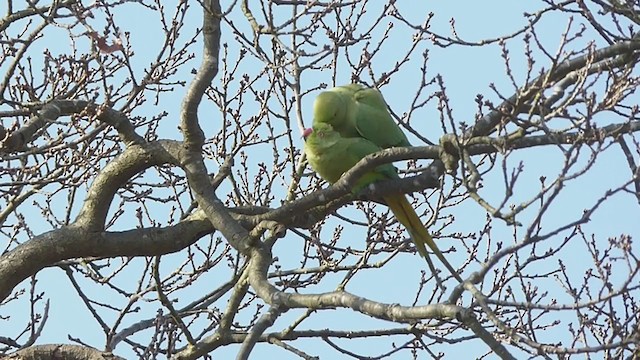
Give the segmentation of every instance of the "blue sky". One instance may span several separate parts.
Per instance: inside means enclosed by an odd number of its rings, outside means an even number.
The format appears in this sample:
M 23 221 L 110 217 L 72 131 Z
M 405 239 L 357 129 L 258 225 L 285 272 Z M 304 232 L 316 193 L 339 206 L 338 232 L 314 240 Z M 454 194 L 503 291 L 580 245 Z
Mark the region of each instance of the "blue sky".
M 391 108 L 400 115 L 410 104 L 411 98 L 420 84 L 421 53 L 428 50 L 427 79 L 440 74 L 445 82 L 456 122 L 473 123 L 477 110 L 474 100 L 478 93 L 497 104 L 500 98 L 491 89 L 491 84 L 506 97 L 517 91 L 505 75 L 505 64 L 498 44 L 479 47 L 450 46 L 442 49 L 426 41 L 382 91 Z M 412 22 L 421 23 L 430 11 L 435 14 L 430 24 L 433 31 L 449 35 L 450 19 L 454 16 L 458 36 L 471 42 L 512 33 L 528 22 L 522 13 L 535 11 L 541 3 L 516 1 L 450 2 L 398 3 L 398 7 Z M 96 348 L 104 345 L 104 335 L 71 287 L 62 270 L 51 267 L 38 274 L 38 289 L 51 299 L 50 320 L 38 343 L 68 342 L 67 336 L 78 337 Z M 550 209 L 543 224 L 543 232 L 581 216 L 583 210 L 610 189 L 629 179 L 628 168 L 618 147 L 612 146 L 598 159 L 587 175 L 566 183 L 562 194 Z M 347 291 L 381 302 L 409 305 L 413 302 L 424 263 L 416 254 L 404 254 L 380 271 L 360 273 L 348 286 Z M 550 147 L 519 151 L 509 157 L 505 166 L 511 169 L 523 161 L 524 169 L 510 204 L 517 205 L 537 194 L 541 175 L 554 180 L 563 165 L 561 148 Z M 157 34 L 158 18 L 137 15 L 136 7 L 131 4 L 132 11 L 116 12 L 117 24 L 129 35 L 133 51 L 132 63 L 140 78 L 144 68 L 153 61 L 163 39 Z M 623 234 L 638 235 L 636 218 L 637 204 L 632 196 L 618 194 L 602 206 L 583 230 L 602 239 Z M 453 263 L 459 264 L 467 258 L 464 247 L 451 238 L 452 233 L 479 233 L 486 221 L 486 211 L 473 201 L 465 201 L 443 213 L 456 219 L 438 234 L 441 248 L 456 247 L 457 253 L 449 255 Z M 184 88 L 177 85 L 175 92 L 160 94 L 158 106 L 151 101 L 135 112 L 136 116 L 152 116 L 162 111 L 170 113 L 160 124 L 160 137 L 180 139 L 177 117 Z M 304 322 L 303 329 L 361 329 L 380 326 L 381 322 L 344 309 L 323 312 Z M 378 74 L 390 70 L 398 60 L 398 54 L 411 45 L 412 31 L 396 23 L 389 40 L 372 66 Z M 435 144 L 443 133 L 435 101 L 411 116 L 411 124 Z M 298 267 L 305 243 L 291 232 L 276 244 L 274 253 L 283 269 Z M 539 39 L 544 46 L 554 51 L 559 47 L 561 33 L 567 28 L 567 18 L 550 16 L 537 26 Z M 202 277 L 190 288 L 182 292 L 177 306 L 184 305 L 228 279 L 225 274 L 215 272 Z M 513 76 L 519 87 L 526 79 L 525 45 L 520 37 L 507 42 Z M 377 338 L 362 342 L 335 340 L 362 356 L 374 356 L 390 349 L 393 338 Z M 12 314 L 12 322 L 0 325 L 4 331 L 0 336 L 14 336 L 27 316 L 27 303 L 10 304 L 0 309 L 2 315 Z M 363 249 L 363 232 L 331 218 L 322 233 L 328 240 L 335 225 L 347 226 L 341 245 Z M 504 184 L 498 171 L 484 175 L 481 194 L 491 201 L 498 202 L 504 193 Z M 201 121 L 208 136 L 220 130 L 220 115 L 210 103 L 204 103 L 200 110 Z M 486 345 L 476 341 L 467 345 L 433 349 L 447 349 L 447 359 L 465 355 L 480 356 L 488 351 Z M 55 40 L 64 37 L 64 30 L 55 29 L 39 45 L 55 54 L 71 52 L 70 43 Z M 492 222 L 494 240 L 513 245 L 524 229 L 515 231 L 498 219 Z M 314 356 L 338 358 L 335 352 L 317 341 L 300 340 L 293 343 Z M 588 269 L 589 263 L 572 257 L 574 251 L 583 251 L 580 242 L 565 249 L 565 260 L 576 276 Z M 297 358 L 274 345 L 258 344 L 253 358 L 278 357 L 282 359 Z M 331 85 L 332 70 L 304 73 L 302 89 L 324 82 Z M 154 316 L 159 306 L 158 302 L 139 302 L 140 312 L 127 318 L 127 324 Z M 248 165 L 254 172 L 259 163 L 271 163 L 272 153 L 261 149 L 248 153 Z M 228 44 L 230 63 L 238 61 L 238 48 L 228 26 L 223 25 L 222 42 Z M 181 41 L 189 39 L 201 22 L 199 12 L 191 9 Z M 126 273 L 114 280 L 125 288 L 130 277 L 143 271 L 144 260 L 136 260 Z M 280 331 L 301 314 L 302 310 L 292 310 L 279 319 L 270 331 Z M 312 291 L 331 291 L 342 279 L 343 275 L 329 275 Z M 163 271 L 169 273 L 185 259 L 184 253 L 163 257 Z M 313 94 L 303 97 L 303 121 L 307 126 L 311 123 Z M 495 243 L 487 243 L 464 275 L 481 265 L 484 255 L 495 251 Z M 241 116 L 247 119 L 259 113 L 258 105 L 248 96 Z M 192 61 L 172 78 L 189 82 L 192 68 L 197 68 L 199 61 Z M 549 67 L 549 61 L 535 48 L 534 74 Z M 350 71 L 343 58 L 336 69 L 340 83 L 349 83 Z M 261 70 L 257 61 L 246 58 L 241 64 L 243 72 L 254 75 Z M 275 199 L 270 205 L 275 207 L 281 202 L 289 180 L 284 178 L 276 187 Z M 230 358 L 237 352 L 237 346 L 229 346 L 212 353 L 213 357 Z M 109 230 L 123 230 L 136 225 L 130 216 L 122 219 Z M 166 219 L 170 210 L 158 203 L 151 211 L 158 219 Z M 228 16 L 246 31 L 250 28 L 238 10 Z M 518 217 L 526 225 L 538 209 L 533 206 Z M 93 287 L 96 294 L 108 294 L 103 287 L 84 280 L 84 286 Z M 583 46 L 597 37 L 588 30 L 583 39 L 575 43 Z M 78 38 L 79 53 L 88 51 L 89 39 Z M 118 307 L 127 303 L 120 297 L 102 299 Z M 231 186 L 225 182 L 217 194 L 224 200 Z M 357 216 L 353 206 L 339 210 L 339 214 Z M 115 353 L 127 357 L 132 356 L 122 343 Z M 98 15 L 91 25 L 98 31 L 104 23 Z M 438 200 L 438 192 L 426 191 L 430 203 Z M 220 86 L 224 71 L 222 67 L 212 86 Z M 399 352 L 390 359 L 407 359 L 408 352 Z M 595 120 L 601 126 L 613 120 L 605 116 Z M 165 2 L 167 15 L 172 13 L 175 2 Z M 546 279 L 541 284 L 554 290 L 553 279 Z M 208 162 L 213 172 L 219 164 L 218 158 Z M 445 179 L 443 191 L 449 191 L 453 184 Z M 294 133 L 297 149 L 302 148 L 302 140 Z M 117 314 L 105 313 L 104 318 L 112 322 Z M 190 49 L 198 57 L 201 48 L 199 44 Z M 578 164 L 586 163 L 589 154 L 585 151 Z M 291 14 L 282 12 L 280 20 L 285 21 Z M 440 220 L 432 229 L 441 229 L 444 220 Z M 224 308 L 227 296 L 215 305 Z M 565 234 L 561 234 L 550 242 L 561 241 Z M 416 137 L 409 138 L 416 145 L 422 145 Z M 148 333 L 136 337 L 143 343 Z M 396 327 L 392 324 L 382 323 L 382 328 Z M 422 304 L 431 294 L 422 294 Z M 564 294 L 558 293 L 553 295 L 563 300 Z M 369 16 L 375 16 L 374 3 Z M 306 178 L 301 186 L 309 186 Z M 7 12 L 2 3 L 0 12 Z M 365 74 L 362 80 L 371 83 Z M 41 231 L 49 230 L 44 223 Z M 570 31 L 578 28 L 575 22 Z

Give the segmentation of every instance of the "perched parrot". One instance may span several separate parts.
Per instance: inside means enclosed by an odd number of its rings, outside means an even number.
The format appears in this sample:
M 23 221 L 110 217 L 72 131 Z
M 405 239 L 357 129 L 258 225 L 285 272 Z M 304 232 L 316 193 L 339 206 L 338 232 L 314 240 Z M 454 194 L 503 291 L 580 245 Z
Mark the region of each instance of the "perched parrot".
M 370 154 L 382 150 L 379 146 L 368 140 L 360 137 L 343 137 L 328 124 L 320 122 L 314 124 L 312 128 L 305 129 L 303 134 L 305 141 L 304 150 L 310 165 L 322 178 L 331 183 L 337 182 L 342 175 L 355 165 L 364 157 Z M 431 266 L 425 244 L 429 246 L 434 253 L 443 263 L 458 281 L 463 281 L 456 271 L 448 262 L 440 251 L 403 193 L 383 196 L 384 201 L 399 221 L 408 231 L 420 255 L 426 259 Z M 356 182 L 353 192 L 357 192 L 370 184 L 383 179 L 398 179 L 399 177 L 394 166 L 390 164 L 384 164 L 365 174 Z
M 387 105 L 382 95 L 378 90 L 357 84 L 342 85 L 320 93 L 314 101 L 313 112 L 313 124 L 325 123 L 330 125 L 344 138 L 360 137 L 368 140 L 379 147 L 384 148 L 404 146 L 411 146 L 406 136 L 391 116 L 388 110 Z

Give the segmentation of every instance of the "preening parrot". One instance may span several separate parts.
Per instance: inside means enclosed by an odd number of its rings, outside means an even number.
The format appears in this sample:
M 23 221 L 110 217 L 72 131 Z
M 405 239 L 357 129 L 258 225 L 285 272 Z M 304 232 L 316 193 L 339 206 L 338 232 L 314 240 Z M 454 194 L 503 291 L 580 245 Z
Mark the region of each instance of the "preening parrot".
M 306 139 L 304 148 L 309 164 L 322 178 L 331 183 L 337 182 L 342 175 L 355 165 L 364 157 L 370 154 L 382 150 L 379 146 L 368 140 L 360 137 L 343 137 L 327 123 L 320 122 L 314 124 L 312 128 L 305 129 L 303 135 Z M 408 231 L 419 253 L 429 262 L 428 254 L 425 245 L 427 244 L 458 281 L 463 281 L 456 271 L 449 263 L 438 248 L 430 235 L 404 194 L 393 194 L 382 197 L 384 201 L 398 220 Z M 365 174 L 357 181 L 354 187 L 354 193 L 379 180 L 390 179 L 398 179 L 399 177 L 394 166 L 390 164 L 384 164 Z
M 320 93 L 315 99 L 313 109 L 313 124 L 325 123 L 330 125 L 344 138 L 359 137 L 366 139 L 381 148 L 404 146 L 411 146 L 406 136 L 391 116 L 388 110 L 387 105 L 382 95 L 378 90 L 357 84 L 342 85 Z

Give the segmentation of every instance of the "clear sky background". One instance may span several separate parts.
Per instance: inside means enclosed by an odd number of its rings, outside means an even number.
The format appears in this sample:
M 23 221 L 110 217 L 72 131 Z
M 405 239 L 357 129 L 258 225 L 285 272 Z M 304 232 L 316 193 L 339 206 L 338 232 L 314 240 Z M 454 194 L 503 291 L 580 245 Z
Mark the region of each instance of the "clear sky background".
M 442 48 L 425 43 L 382 91 L 391 108 L 398 114 L 404 113 L 420 83 L 421 52 L 428 51 L 427 79 L 441 73 L 445 82 L 456 121 L 473 124 L 477 109 L 474 99 L 478 93 L 497 104 L 501 101 L 491 88 L 491 84 L 507 97 L 516 91 L 506 74 L 500 46 L 470 47 L 453 46 Z M 528 21 L 523 13 L 536 11 L 542 4 L 537 1 L 399 1 L 397 5 L 417 23 L 423 22 L 429 12 L 433 12 L 432 31 L 449 34 L 450 19 L 454 17 L 458 36 L 470 42 L 509 34 L 523 27 Z M 100 348 L 104 346 L 104 335 L 71 287 L 62 270 L 50 267 L 37 274 L 38 287 L 52 303 L 48 323 L 38 343 L 69 343 L 68 336 L 79 338 L 87 344 Z M 544 226 L 549 229 L 579 218 L 583 210 L 610 189 L 630 179 L 620 148 L 612 147 L 600 157 L 588 175 L 566 184 L 566 188 L 547 215 Z M 417 255 L 405 254 L 374 276 L 359 275 L 346 289 L 352 293 L 382 302 L 409 305 L 414 301 L 416 288 L 425 264 Z M 560 150 L 556 146 L 519 151 L 508 159 L 508 166 L 514 168 L 523 160 L 524 170 L 511 203 L 516 205 L 538 193 L 540 176 L 555 179 L 563 163 Z M 640 235 L 637 222 L 637 204 L 634 197 L 620 193 L 604 204 L 583 230 L 601 240 L 622 234 Z M 152 61 L 161 45 L 162 37 L 157 35 L 159 18 L 138 15 L 136 6 L 132 3 L 129 10 L 116 13 L 117 23 L 124 32 L 130 32 L 129 40 L 135 52 L 131 62 L 139 73 Z M 467 201 L 448 210 L 455 222 L 438 233 L 441 248 L 457 247 L 459 254 L 450 254 L 450 260 L 454 265 L 466 258 L 462 247 L 450 238 L 451 233 L 477 233 L 486 221 L 486 211 L 474 202 Z M 303 323 L 303 329 L 361 329 L 379 326 L 394 326 L 344 309 L 326 312 Z M 166 110 L 170 115 L 161 122 L 160 137 L 180 139 L 177 117 L 184 88 L 178 86 L 174 92 L 161 94 L 157 106 L 150 102 L 134 115 L 146 117 Z M 375 60 L 374 69 L 382 73 L 394 67 L 400 53 L 411 44 L 412 31 L 398 23 L 391 33 L 393 39 Z M 275 245 L 274 253 L 283 269 L 298 268 L 304 242 L 290 234 Z M 436 144 L 442 132 L 435 103 L 412 115 L 411 123 Z M 11 322 L 0 324 L 0 336 L 16 336 L 28 317 L 28 303 L 22 302 L 0 307 L 0 315 L 12 315 Z M 548 17 L 537 27 L 539 39 L 548 49 L 556 50 L 560 43 L 560 35 L 568 26 L 568 19 Z M 177 307 L 184 305 L 228 279 L 226 274 L 212 273 L 199 279 L 195 285 L 182 292 Z M 525 83 L 527 62 L 523 54 L 525 46 L 521 38 L 507 42 L 514 79 L 519 87 Z M 374 356 L 388 350 L 393 339 L 377 338 L 372 341 L 354 342 L 339 339 L 335 341 L 364 356 Z M 491 201 L 497 201 L 504 195 L 504 185 L 499 172 L 492 172 L 483 178 L 481 194 Z M 57 40 L 63 38 L 64 30 L 48 32 L 38 46 L 55 54 L 71 52 L 71 44 Z M 209 103 L 200 108 L 200 116 L 209 137 L 220 129 L 220 116 Z M 486 345 L 478 341 L 454 348 L 460 353 L 448 352 L 446 358 L 477 357 L 488 351 Z M 292 354 L 272 345 L 258 344 L 252 358 L 297 359 Z M 299 340 L 292 344 L 322 358 L 340 358 L 327 346 L 318 347 L 319 341 Z M 563 259 L 578 277 L 592 263 L 571 255 L 570 250 L 582 251 L 579 245 L 567 248 L 568 254 Z M 514 240 L 512 228 L 499 221 L 493 221 L 493 238 L 511 245 Z M 186 41 L 201 24 L 200 10 L 190 9 L 182 41 Z M 303 90 L 321 82 L 331 85 L 332 72 L 328 70 L 303 78 Z M 129 323 L 153 317 L 158 309 L 159 302 L 140 303 L 139 319 L 128 318 Z M 236 59 L 239 50 L 227 25 L 223 25 L 221 42 L 229 45 L 229 58 Z M 197 58 L 173 77 L 190 82 L 192 69 L 198 67 L 201 44 L 193 48 Z M 292 310 L 281 317 L 269 331 L 281 330 L 302 314 L 301 310 Z M 270 152 L 249 152 L 248 164 L 253 170 L 260 162 L 271 163 Z M 305 125 L 311 125 L 311 105 L 317 92 L 304 97 L 303 120 Z M 163 272 L 171 272 L 173 265 L 184 261 L 184 253 L 163 258 Z M 212 356 L 223 359 L 234 357 L 239 346 L 232 345 L 215 351 Z M 123 285 L 129 280 L 128 273 L 135 274 L 143 268 L 144 262 L 140 260 L 115 281 Z M 352 233 L 352 246 L 363 249 L 363 233 L 346 227 L 345 233 Z M 259 69 L 255 60 L 241 62 L 241 73 L 255 74 Z M 136 226 L 135 218 L 129 217 L 119 221 L 111 230 L 123 230 Z M 249 33 L 249 26 L 238 10 L 230 14 L 232 21 Z M 349 83 L 351 74 L 347 66 L 339 63 L 337 71 L 341 83 Z M 316 291 L 331 291 L 343 277 L 336 275 L 333 282 L 325 279 Z M 549 61 L 536 49 L 538 61 L 534 65 L 536 72 L 549 68 Z M 279 191 L 271 206 L 275 207 L 282 201 L 288 182 L 276 184 Z M 152 210 L 158 219 L 166 219 L 169 209 L 160 204 Z M 587 30 L 580 44 L 584 45 L 593 40 L 602 45 L 592 30 Z M 537 211 L 535 207 L 522 213 L 519 220 L 526 225 Z M 247 119 L 260 109 L 255 105 L 248 104 L 242 116 Z M 122 343 L 115 354 L 133 358 Z M 175 10 L 175 1 L 165 1 L 167 15 Z M 77 52 L 88 52 L 90 42 L 88 38 L 78 41 L 85 46 Z M 224 184 L 217 195 L 225 200 L 229 184 Z M 106 291 L 92 282 L 83 282 L 84 286 L 94 286 L 97 294 Z M 405 359 L 410 355 L 405 350 L 389 359 Z M 604 117 L 595 120 L 600 126 L 608 124 L 611 120 Z M 491 254 L 495 249 L 494 242 L 481 251 Z M 92 24 L 95 29 L 102 29 L 98 15 Z M 215 158 L 209 163 L 212 173 L 219 164 Z M 432 201 L 437 201 L 437 192 L 426 191 Z M 219 87 L 223 68 L 212 84 Z M 352 209 L 340 209 L 342 215 L 355 214 Z M 414 145 L 424 145 L 415 137 L 409 136 Z M 548 338 L 538 341 L 553 341 L 554 333 L 549 331 Z M 0 4 L 0 13 L 6 13 L 5 2 Z M 122 299 L 118 297 L 113 306 L 122 306 Z M 106 320 L 115 320 L 115 314 L 106 314 Z M 557 293 L 555 297 L 566 301 L 565 294 Z M 328 226 L 324 232 L 328 239 L 332 235 Z M 372 9 L 380 8 L 378 3 L 369 2 Z M 329 225 L 345 224 L 333 219 Z M 298 150 L 302 148 L 302 139 L 297 139 Z M 442 221 L 433 227 L 436 231 L 442 227 Z M 229 7 L 229 1 L 223 1 L 222 8 Z M 281 14 L 283 20 L 290 16 L 289 12 Z M 224 308 L 226 297 L 217 306 Z M 571 29 L 584 19 L 576 19 Z M 47 224 L 42 224 L 42 231 L 48 230 Z M 301 186 L 310 186 L 306 179 Z M 61 199 L 57 206 L 66 206 Z M 552 241 L 562 241 L 562 235 Z M 29 287 L 26 281 L 19 287 Z M 445 189 L 452 185 L 446 180 Z M 544 280 L 535 285 L 545 286 Z

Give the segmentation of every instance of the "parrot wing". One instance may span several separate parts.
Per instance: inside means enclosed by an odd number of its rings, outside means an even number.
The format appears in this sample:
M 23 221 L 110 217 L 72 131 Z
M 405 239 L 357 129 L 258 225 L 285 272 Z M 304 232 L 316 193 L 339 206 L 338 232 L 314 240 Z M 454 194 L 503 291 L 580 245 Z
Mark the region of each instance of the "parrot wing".
M 371 88 L 364 88 L 354 93 L 354 100 L 357 105 L 357 111 L 354 111 L 353 123 L 359 134 L 382 148 L 405 146 L 411 146 L 406 136 L 398 124 L 394 121 L 389 112 L 386 102 L 381 94 L 377 89 Z

